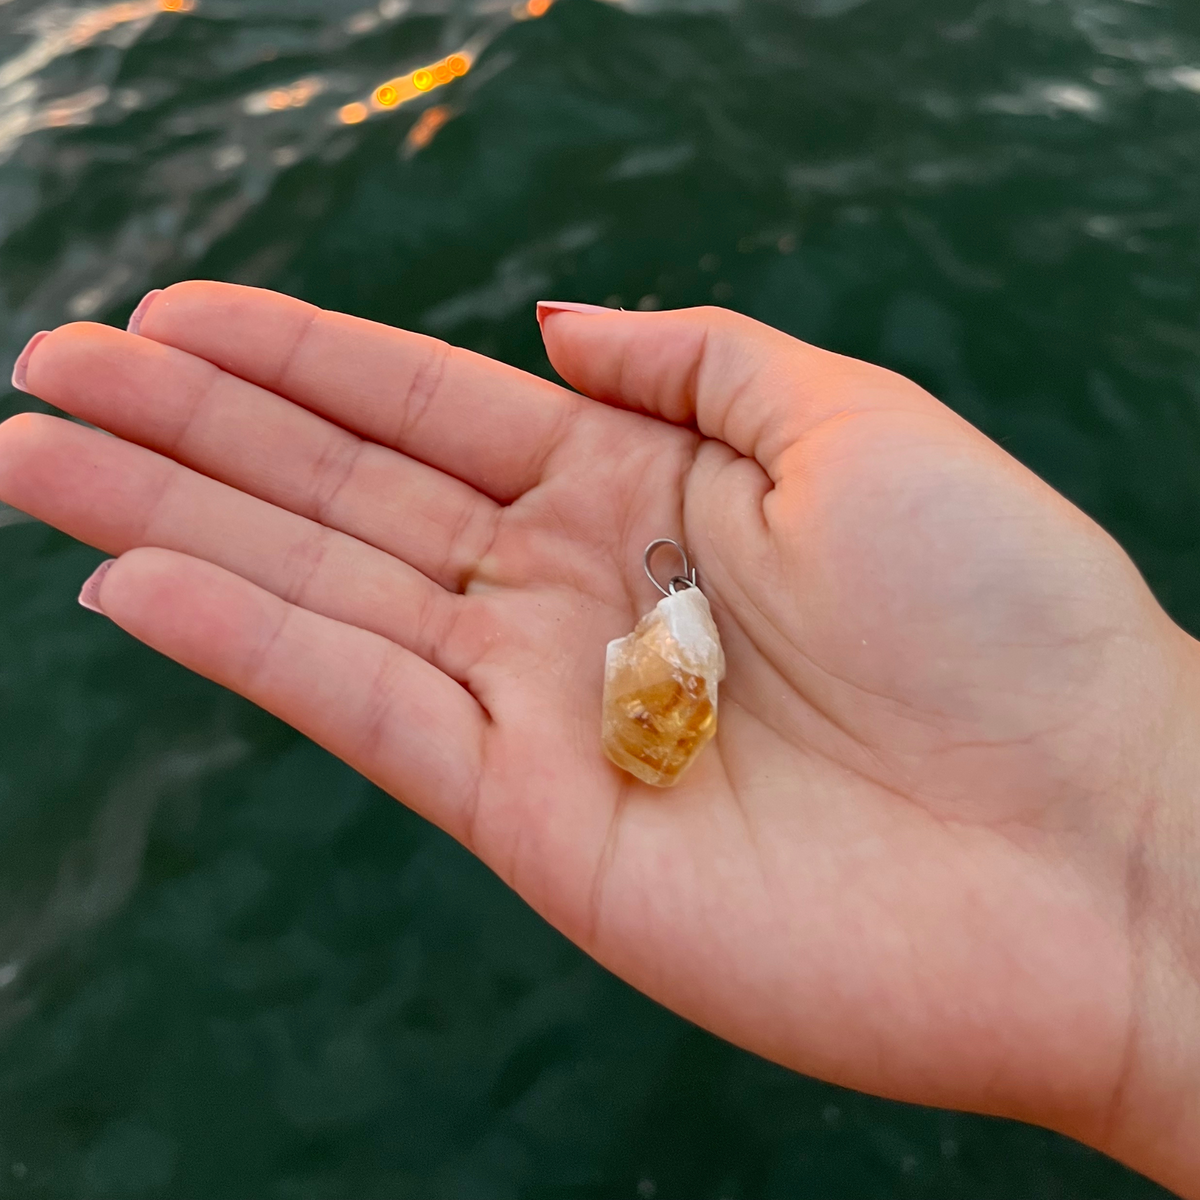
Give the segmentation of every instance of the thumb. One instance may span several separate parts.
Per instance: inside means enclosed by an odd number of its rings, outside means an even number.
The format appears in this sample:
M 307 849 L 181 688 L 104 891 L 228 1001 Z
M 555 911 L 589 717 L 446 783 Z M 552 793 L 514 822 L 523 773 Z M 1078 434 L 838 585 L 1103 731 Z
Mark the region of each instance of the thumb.
M 875 407 L 896 407 L 901 395 L 913 404 L 941 406 L 914 384 L 885 369 L 814 347 L 746 316 L 713 306 L 660 312 L 631 312 L 565 302 L 539 301 L 536 311 L 550 362 L 563 379 L 580 392 L 596 400 L 698 428 L 704 436 L 722 440 L 747 457 L 754 457 L 776 481 L 779 455 L 815 426 L 841 414 Z

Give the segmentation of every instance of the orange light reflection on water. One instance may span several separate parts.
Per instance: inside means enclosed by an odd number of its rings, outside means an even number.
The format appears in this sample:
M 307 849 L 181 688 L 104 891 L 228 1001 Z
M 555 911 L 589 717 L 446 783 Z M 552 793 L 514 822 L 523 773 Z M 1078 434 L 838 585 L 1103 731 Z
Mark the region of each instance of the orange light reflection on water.
M 286 85 L 282 85 L 263 92 L 254 93 L 246 97 L 242 105 L 246 112 L 256 115 L 263 115 L 269 112 L 280 112 L 292 108 L 303 108 L 327 89 L 327 81 L 320 76 L 310 76 Z
M 556 0 L 518 0 L 512 5 L 511 14 L 515 20 L 537 19 L 545 15 Z
M 67 34 L 68 43 L 75 46 L 85 46 L 99 36 L 121 25 L 151 17 L 160 12 L 189 12 L 195 9 L 197 0 L 125 0 L 82 14 L 71 25 Z
M 473 65 L 473 55 L 464 49 L 435 63 L 417 69 L 408 74 L 385 81 L 376 87 L 367 99 L 347 104 L 337 111 L 341 124 L 352 125 L 361 123 L 373 114 L 391 110 L 467 74 Z M 519 20 L 543 17 L 550 9 L 556 0 L 521 0 L 512 8 L 512 16 Z M 428 126 L 429 139 L 444 121 Z M 407 145 L 422 144 L 412 142 L 419 125 L 410 133 Z
M 388 80 L 376 87 L 367 100 L 348 104 L 339 109 L 338 118 L 344 124 L 359 124 L 372 114 L 393 109 L 421 95 L 467 74 L 472 66 L 472 56 L 463 51 L 407 74 Z
M 437 105 L 426 110 L 408 132 L 404 146 L 406 153 L 412 153 L 428 146 L 436 134 L 451 118 L 452 112 L 447 106 Z

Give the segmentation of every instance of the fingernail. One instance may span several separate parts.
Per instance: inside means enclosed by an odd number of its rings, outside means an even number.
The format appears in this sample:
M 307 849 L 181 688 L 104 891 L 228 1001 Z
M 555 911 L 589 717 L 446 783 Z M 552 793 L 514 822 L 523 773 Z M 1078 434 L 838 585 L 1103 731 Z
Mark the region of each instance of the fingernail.
M 594 313 L 610 313 L 617 310 L 603 306 L 573 302 L 547 301 L 537 301 L 537 317 L 540 325 L 547 313 L 557 312 Z
M 138 334 L 147 311 L 157 296 L 161 294 L 164 289 L 154 289 L 147 293 L 139 303 L 133 312 L 128 322 L 127 331 L 134 335 Z
M 104 615 L 104 611 L 99 602 L 99 592 L 101 583 L 116 559 L 110 559 L 103 562 L 87 580 L 84 584 L 78 598 L 79 604 L 92 611 Z
M 49 331 L 40 331 L 33 336 L 22 351 L 15 364 L 12 375 L 12 386 L 18 390 L 28 393 L 27 375 L 30 358 L 38 345 L 47 336 Z

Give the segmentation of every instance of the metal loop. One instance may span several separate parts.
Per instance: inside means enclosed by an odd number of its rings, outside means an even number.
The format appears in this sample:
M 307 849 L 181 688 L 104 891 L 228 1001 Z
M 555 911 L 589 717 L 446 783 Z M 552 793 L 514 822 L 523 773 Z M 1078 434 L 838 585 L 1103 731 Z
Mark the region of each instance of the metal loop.
M 644 566 L 647 575 L 658 590 L 665 596 L 674 595 L 683 587 L 697 587 L 695 566 L 691 565 L 685 550 L 678 542 L 668 538 L 660 538 L 650 544 L 644 553 Z M 650 568 L 650 559 L 653 552 L 660 545 L 673 545 L 683 559 L 684 573 L 671 578 L 666 589 L 658 582 Z

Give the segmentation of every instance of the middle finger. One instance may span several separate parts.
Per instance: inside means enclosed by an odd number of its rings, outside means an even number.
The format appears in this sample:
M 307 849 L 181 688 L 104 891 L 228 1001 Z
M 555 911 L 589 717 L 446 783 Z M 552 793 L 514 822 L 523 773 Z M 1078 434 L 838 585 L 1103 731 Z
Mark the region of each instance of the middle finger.
M 219 481 L 400 558 L 449 591 L 459 591 L 493 541 L 502 509 L 497 503 L 456 478 L 357 435 L 312 412 L 186 352 L 97 324 L 75 323 L 54 331 L 39 344 L 28 364 L 27 384 L 37 396 L 93 425 L 169 457 Z

